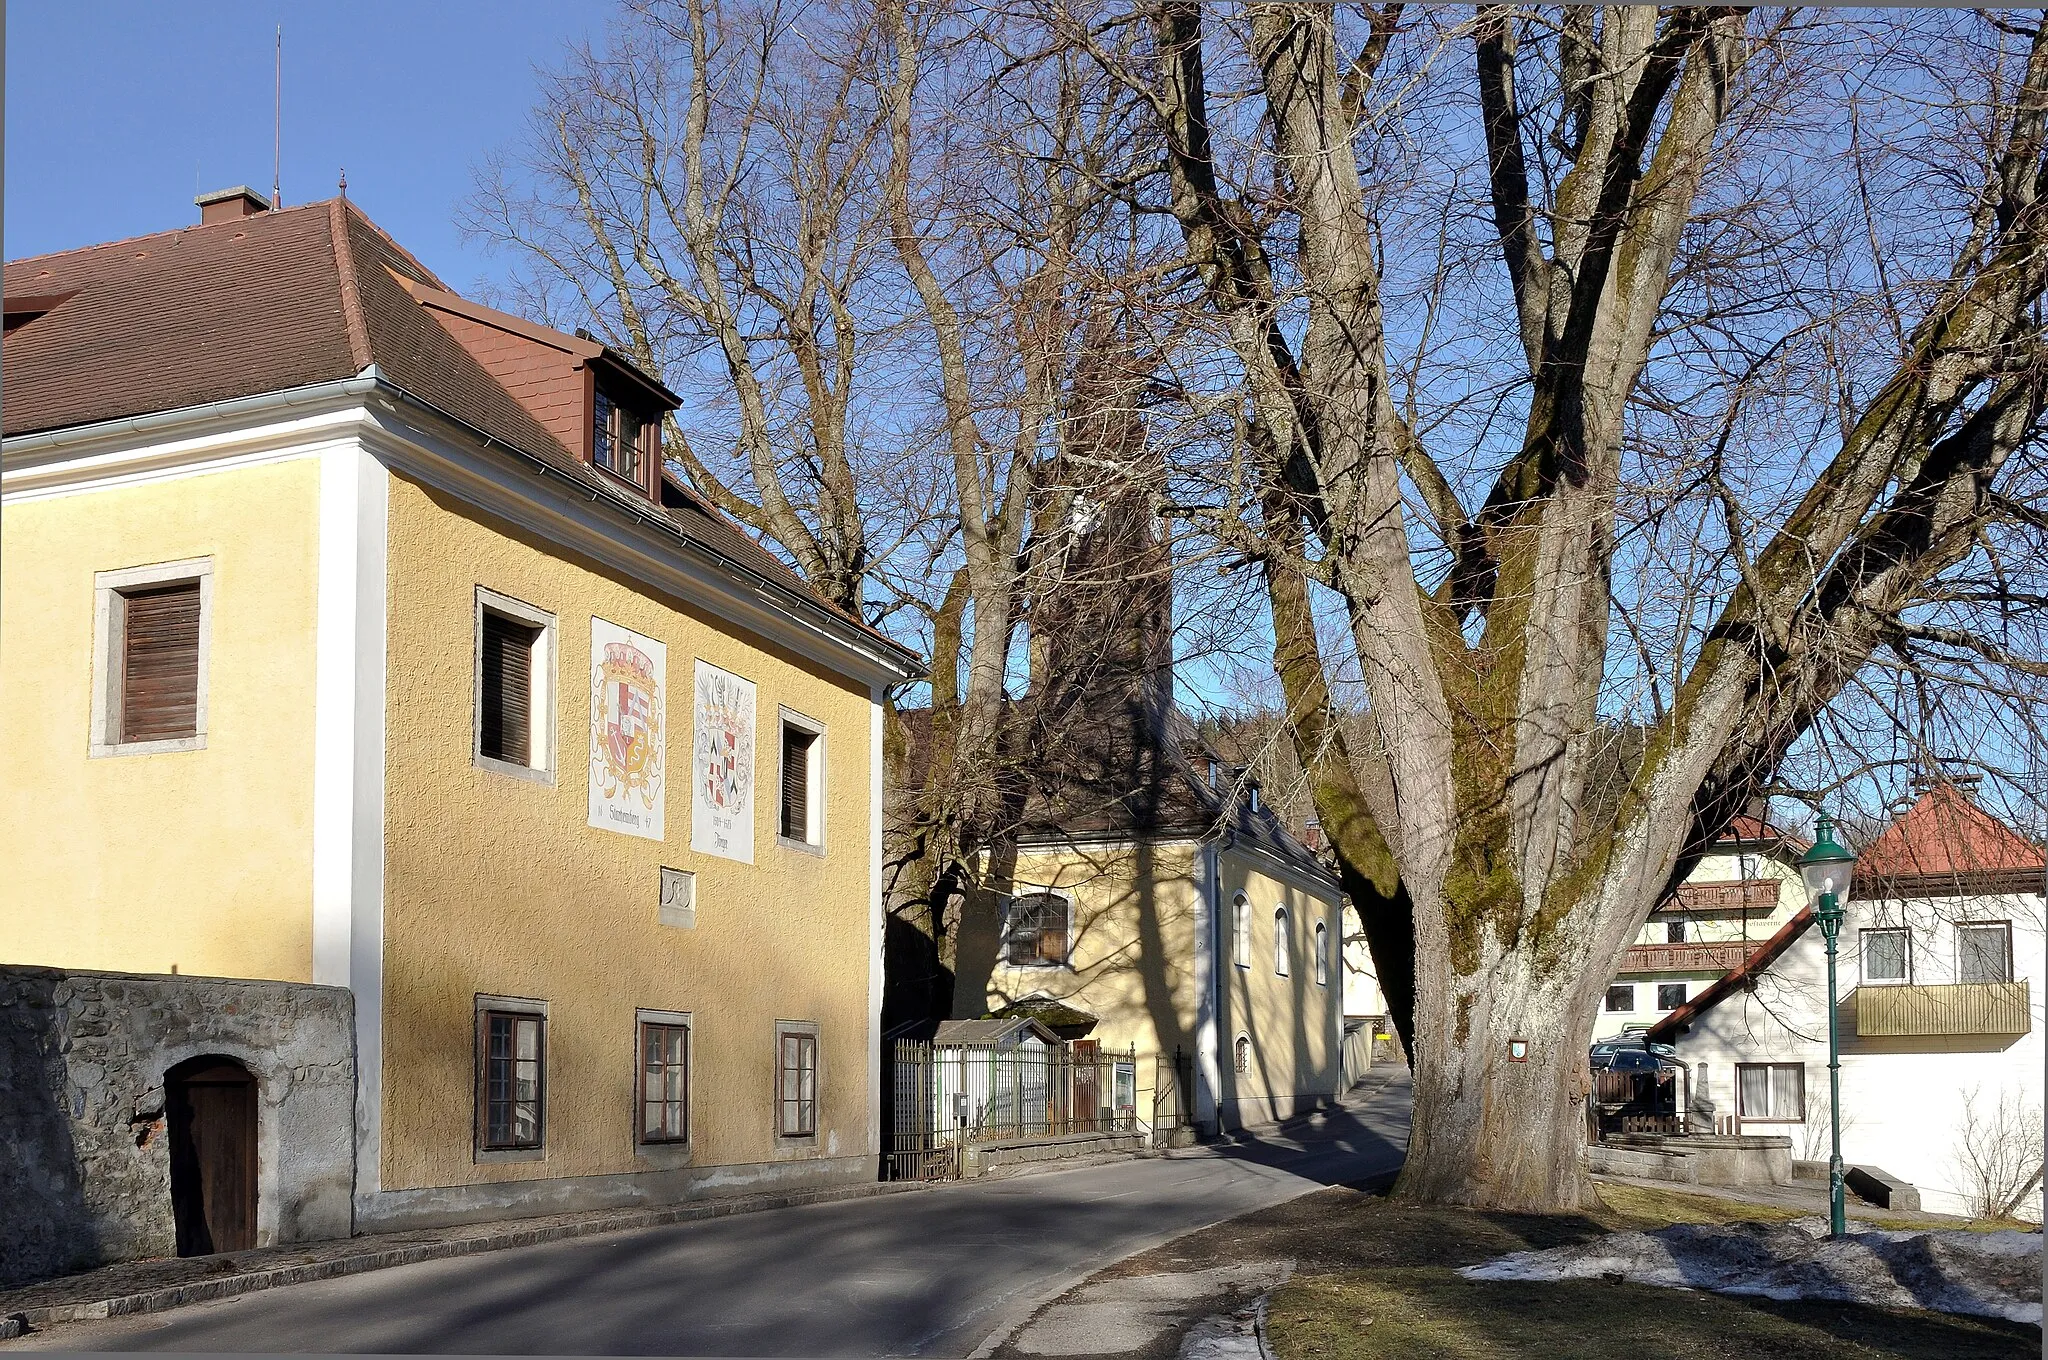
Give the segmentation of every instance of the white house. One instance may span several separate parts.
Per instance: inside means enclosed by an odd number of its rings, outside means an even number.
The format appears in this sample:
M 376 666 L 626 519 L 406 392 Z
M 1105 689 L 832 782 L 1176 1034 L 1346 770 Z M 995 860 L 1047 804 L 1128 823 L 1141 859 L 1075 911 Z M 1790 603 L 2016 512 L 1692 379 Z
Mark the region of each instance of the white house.
M 1604 996 L 1592 1033 L 1595 1040 L 1649 1027 L 1705 991 L 1778 932 L 1805 902 L 1796 860 L 1805 847 L 1757 816 L 1737 816 L 1678 889 L 1653 911 L 1628 949 Z
M 2016 1214 L 2039 1219 L 2043 1081 L 2044 856 L 2041 849 L 2004 827 L 1952 782 L 1935 784 L 1859 854 L 1838 947 L 1838 1023 L 1841 1051 L 1842 1146 L 1845 1162 L 1878 1167 L 1919 1187 L 1923 1208 L 1953 1214 L 1979 1211 L 1996 1162 L 2021 1168 L 1997 1199 L 2017 1199 Z M 1828 1156 L 1826 949 L 1811 908 L 1805 905 L 1744 964 L 1652 1027 L 1651 1037 L 1673 1042 L 1693 1068 L 1693 1087 L 1744 1132 L 1790 1134 L 1796 1156 L 1819 1160 Z

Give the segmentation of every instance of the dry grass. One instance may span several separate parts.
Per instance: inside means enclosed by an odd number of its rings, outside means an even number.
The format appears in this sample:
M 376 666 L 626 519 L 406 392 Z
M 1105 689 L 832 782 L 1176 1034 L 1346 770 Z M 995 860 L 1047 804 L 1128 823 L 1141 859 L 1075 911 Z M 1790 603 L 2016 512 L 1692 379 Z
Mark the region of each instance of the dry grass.
M 1775 1360 L 1894 1356 L 1918 1360 L 1982 1360 L 2040 1354 L 2040 1330 L 2002 1322 L 1838 1304 L 1782 1303 L 1611 1282 L 1477 1282 L 1458 1276 L 1455 1268 L 1511 1252 L 1586 1240 L 1607 1231 L 1695 1223 L 1791 1220 L 1799 1212 L 1686 1191 L 1603 1184 L 1604 1212 L 1581 1217 L 1506 1215 L 1408 1207 L 1353 1190 L 1327 1190 L 1279 1210 L 1235 1222 L 1240 1248 L 1262 1255 L 1296 1255 L 1297 1275 L 1269 1298 L 1268 1331 L 1279 1360 L 1418 1360 L 1422 1357 L 1471 1357 L 1475 1360 Z M 1303 1251 L 1301 1220 L 1313 1212 L 1325 1235 L 1315 1248 Z

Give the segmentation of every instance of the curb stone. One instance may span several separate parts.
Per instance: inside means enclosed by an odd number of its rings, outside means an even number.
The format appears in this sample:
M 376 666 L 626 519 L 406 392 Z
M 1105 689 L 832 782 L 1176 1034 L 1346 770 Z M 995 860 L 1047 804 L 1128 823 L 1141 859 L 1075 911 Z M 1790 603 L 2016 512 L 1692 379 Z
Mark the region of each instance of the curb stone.
M 695 1201 L 652 1209 L 624 1211 L 579 1222 L 484 1233 L 379 1250 L 374 1235 L 363 1237 L 364 1250 L 321 1261 L 262 1269 L 120 1295 L 29 1307 L 0 1318 L 0 1340 L 19 1336 L 32 1327 L 155 1312 L 272 1288 L 313 1282 L 387 1268 L 572 1239 L 776 1209 L 867 1198 L 929 1188 L 921 1182 L 885 1182 L 828 1190 Z

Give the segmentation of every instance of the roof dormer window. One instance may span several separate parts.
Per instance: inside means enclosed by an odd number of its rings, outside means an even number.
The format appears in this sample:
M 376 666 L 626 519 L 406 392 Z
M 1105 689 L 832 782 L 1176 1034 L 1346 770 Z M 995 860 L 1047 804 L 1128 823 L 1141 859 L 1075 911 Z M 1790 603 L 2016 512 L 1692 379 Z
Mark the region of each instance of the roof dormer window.
M 638 487 L 644 487 L 647 456 L 645 447 L 648 425 L 637 413 L 613 401 L 607 393 L 601 390 L 595 393 L 593 407 L 593 464 Z

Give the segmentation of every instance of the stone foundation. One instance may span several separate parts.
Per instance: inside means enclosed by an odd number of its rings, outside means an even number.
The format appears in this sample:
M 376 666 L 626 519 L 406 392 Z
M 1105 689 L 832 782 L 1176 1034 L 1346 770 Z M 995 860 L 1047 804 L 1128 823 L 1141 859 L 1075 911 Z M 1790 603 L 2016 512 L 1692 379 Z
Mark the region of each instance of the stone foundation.
M 176 1254 L 164 1109 L 164 1073 L 189 1058 L 218 1054 L 242 1063 L 257 1080 L 258 1175 L 257 1240 L 259 1246 L 346 1236 L 352 1231 L 354 1107 L 353 998 L 345 989 L 291 983 L 78 971 L 0 965 L 0 1205 L 0 1284 L 43 1278 L 119 1261 Z

